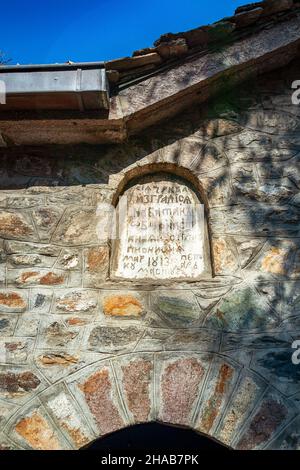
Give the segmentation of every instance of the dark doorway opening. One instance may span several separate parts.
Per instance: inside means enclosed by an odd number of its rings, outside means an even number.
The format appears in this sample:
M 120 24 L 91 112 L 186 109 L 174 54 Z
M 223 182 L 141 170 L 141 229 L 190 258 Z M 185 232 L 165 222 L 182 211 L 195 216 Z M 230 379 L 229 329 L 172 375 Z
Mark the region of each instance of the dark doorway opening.
M 145 424 L 135 425 L 113 433 L 105 437 L 100 438 L 89 445 L 83 448 L 83 450 L 94 450 L 109 451 L 113 450 L 136 451 L 173 451 L 180 452 L 184 451 L 217 450 L 230 450 L 226 446 L 208 437 L 189 429 L 166 425 L 158 423 L 149 423 Z

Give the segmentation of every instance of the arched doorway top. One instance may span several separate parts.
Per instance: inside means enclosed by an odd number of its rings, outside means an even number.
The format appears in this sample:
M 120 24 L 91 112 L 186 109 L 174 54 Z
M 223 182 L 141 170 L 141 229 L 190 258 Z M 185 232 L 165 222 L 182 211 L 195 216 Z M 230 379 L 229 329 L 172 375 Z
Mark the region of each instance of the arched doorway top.
M 134 425 L 115 432 L 105 437 L 97 439 L 93 442 L 82 448 L 82 450 L 115 451 L 113 450 L 137 452 L 143 451 L 149 453 L 177 452 L 197 451 L 210 450 L 225 451 L 230 449 L 229 447 L 212 438 L 194 430 L 186 427 L 173 426 L 158 422 L 151 422 Z

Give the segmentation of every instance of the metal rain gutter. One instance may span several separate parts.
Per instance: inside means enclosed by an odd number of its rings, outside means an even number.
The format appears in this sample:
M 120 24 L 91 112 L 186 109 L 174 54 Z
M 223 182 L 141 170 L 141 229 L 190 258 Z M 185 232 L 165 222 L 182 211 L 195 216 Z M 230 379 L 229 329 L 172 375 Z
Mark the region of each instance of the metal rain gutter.
M 0 111 L 25 110 L 74 110 L 78 111 L 95 110 L 109 110 L 109 89 L 104 62 L 89 62 L 87 63 L 55 64 L 15 66 L 0 66 L 0 79 L 1 89 L 5 91 L 6 103 L 0 106 Z

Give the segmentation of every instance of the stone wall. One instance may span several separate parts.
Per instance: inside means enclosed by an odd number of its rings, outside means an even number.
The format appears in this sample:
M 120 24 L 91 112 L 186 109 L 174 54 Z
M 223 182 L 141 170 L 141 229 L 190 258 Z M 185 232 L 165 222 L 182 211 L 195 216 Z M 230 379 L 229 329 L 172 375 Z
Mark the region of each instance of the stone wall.
M 1 149 L 0 182 L 0 408 L 1 448 L 6 449 L 64 449 L 79 448 L 99 437 L 132 424 L 156 420 L 191 427 L 235 448 L 300 448 L 300 367 L 292 364 L 292 342 L 300 337 L 299 304 L 300 295 L 299 196 L 300 106 L 291 106 L 291 82 L 299 77 L 300 68 L 294 65 L 239 89 L 229 89 L 205 106 L 195 107 L 188 112 L 121 145 L 29 148 L 11 147 Z M 196 184 L 206 205 L 212 260 L 212 276 L 195 282 L 151 283 L 109 280 L 110 243 L 99 243 L 96 229 L 100 216 L 97 210 L 99 202 L 113 202 L 133 176 L 162 170 L 177 174 Z

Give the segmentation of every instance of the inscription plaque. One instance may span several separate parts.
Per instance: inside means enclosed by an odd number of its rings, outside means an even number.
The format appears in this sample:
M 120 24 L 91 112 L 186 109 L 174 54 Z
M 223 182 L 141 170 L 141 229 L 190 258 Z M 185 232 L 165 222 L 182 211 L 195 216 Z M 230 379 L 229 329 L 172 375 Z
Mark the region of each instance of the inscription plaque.
M 118 208 L 119 226 L 119 237 L 114 265 L 114 274 L 117 278 L 134 279 L 168 279 L 197 278 L 204 272 L 204 239 L 205 239 L 203 206 L 200 202 L 195 191 L 181 180 L 165 176 L 155 176 L 144 178 L 126 190 L 120 200 Z

